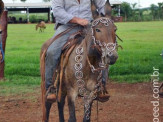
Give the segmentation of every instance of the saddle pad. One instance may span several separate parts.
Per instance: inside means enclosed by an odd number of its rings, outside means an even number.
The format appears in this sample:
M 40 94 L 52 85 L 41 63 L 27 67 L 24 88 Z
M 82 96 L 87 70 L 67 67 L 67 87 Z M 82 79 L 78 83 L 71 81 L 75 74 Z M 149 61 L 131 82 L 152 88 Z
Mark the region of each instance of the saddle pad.
M 62 54 L 66 54 L 69 49 L 74 45 L 77 45 L 81 43 L 84 38 L 83 34 L 82 36 L 82 31 L 77 31 L 79 32 L 74 33 L 69 37 L 67 42 L 66 43 L 63 47 L 62 50 Z

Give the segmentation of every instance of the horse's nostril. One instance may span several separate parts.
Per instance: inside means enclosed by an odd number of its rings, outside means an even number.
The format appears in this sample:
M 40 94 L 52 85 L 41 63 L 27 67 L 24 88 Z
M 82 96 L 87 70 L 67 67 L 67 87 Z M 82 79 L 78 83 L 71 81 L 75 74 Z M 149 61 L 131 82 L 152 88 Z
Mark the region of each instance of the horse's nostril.
M 107 55 L 108 59 L 109 58 L 113 57 L 113 53 L 111 52 L 110 51 Z
M 110 56 L 110 59 L 115 59 L 115 57 L 114 56 Z

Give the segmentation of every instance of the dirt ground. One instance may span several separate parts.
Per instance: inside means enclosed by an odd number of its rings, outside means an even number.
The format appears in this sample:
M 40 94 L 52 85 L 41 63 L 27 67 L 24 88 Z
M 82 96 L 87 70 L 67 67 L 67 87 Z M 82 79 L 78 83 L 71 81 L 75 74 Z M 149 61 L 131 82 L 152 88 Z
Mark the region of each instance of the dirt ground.
M 155 99 L 151 96 L 153 95 L 152 90 L 150 83 L 125 84 L 112 83 L 108 83 L 107 87 L 110 93 L 111 97 L 109 101 L 105 103 L 99 103 L 99 122 L 152 122 L 153 120 L 153 104 L 150 102 L 154 100 Z M 41 122 L 42 115 L 41 106 L 41 101 L 40 88 L 38 88 L 32 93 L 24 94 L 15 96 L 1 97 L 0 98 L 0 122 Z M 83 112 L 82 100 L 78 97 L 76 104 L 76 110 L 77 122 L 82 122 Z M 58 122 L 58 117 L 57 106 L 56 102 L 51 109 L 50 122 Z M 96 122 L 97 120 L 96 108 L 97 102 L 94 102 L 92 110 L 92 114 L 91 119 L 92 122 Z M 163 98 L 161 99 L 160 97 L 159 113 L 159 117 L 160 121 L 163 121 Z M 66 102 L 65 111 L 65 118 L 67 122 L 69 113 L 68 112 L 67 104 Z

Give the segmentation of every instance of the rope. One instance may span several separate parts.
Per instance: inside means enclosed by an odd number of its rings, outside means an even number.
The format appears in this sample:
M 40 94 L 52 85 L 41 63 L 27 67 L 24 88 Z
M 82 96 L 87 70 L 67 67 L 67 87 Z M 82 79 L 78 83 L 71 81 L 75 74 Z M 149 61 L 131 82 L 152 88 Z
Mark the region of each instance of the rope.
M 116 37 L 122 42 L 124 41 L 116 34 Z
M 2 60 L 1 58 L 0 62 L 1 64 L 4 60 L 4 53 L 2 43 L 2 34 L 1 33 L 3 32 L 0 32 L 0 52 L 2 56 Z
M 98 107 L 99 109 L 98 104 L 98 99 L 97 102 L 97 122 L 98 122 L 98 116 L 99 114 Z

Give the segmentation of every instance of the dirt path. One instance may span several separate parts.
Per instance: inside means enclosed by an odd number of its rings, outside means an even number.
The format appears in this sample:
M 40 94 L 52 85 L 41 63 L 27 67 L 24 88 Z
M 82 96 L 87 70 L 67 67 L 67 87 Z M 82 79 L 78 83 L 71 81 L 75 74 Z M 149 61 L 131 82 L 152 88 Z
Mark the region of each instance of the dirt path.
M 111 97 L 109 101 L 105 103 L 99 103 L 99 122 L 152 122 L 153 120 L 153 104 L 152 106 L 151 102 L 153 99 L 152 94 L 153 96 L 152 90 L 149 83 L 127 84 L 126 84 L 109 83 L 107 87 L 108 87 Z M 31 94 L 20 95 L 16 96 L 4 97 L 0 97 L 0 122 L 41 122 L 41 103 L 40 88 L 37 89 Z M 78 122 L 82 122 L 83 112 L 83 106 L 81 105 L 82 101 L 81 99 L 78 99 L 76 105 L 76 110 L 77 120 Z M 54 104 L 52 110 L 51 108 L 50 122 L 58 122 L 58 115 L 57 108 L 56 104 Z M 163 99 L 160 99 L 159 111 L 160 115 L 159 118 L 162 122 L 163 120 Z M 96 101 L 93 105 L 92 120 L 92 122 L 96 122 Z M 67 122 L 68 118 L 68 111 L 67 104 L 66 102 L 65 112 L 65 116 L 66 122 Z

